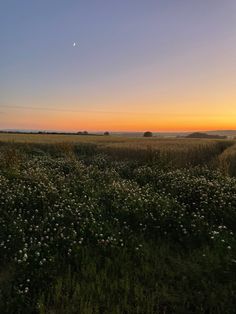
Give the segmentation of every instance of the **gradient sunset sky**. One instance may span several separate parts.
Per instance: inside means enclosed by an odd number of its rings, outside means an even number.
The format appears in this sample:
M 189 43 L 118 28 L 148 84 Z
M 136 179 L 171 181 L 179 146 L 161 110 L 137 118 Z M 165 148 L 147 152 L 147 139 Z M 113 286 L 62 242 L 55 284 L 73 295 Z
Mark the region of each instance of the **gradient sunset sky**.
M 228 129 L 236 129 L 236 0 L 89 0 L 0 0 L 0 129 L 33 129 L 77 131 L 81 130 L 138 131 L 168 131 Z M 73 47 L 74 41 L 80 45 Z

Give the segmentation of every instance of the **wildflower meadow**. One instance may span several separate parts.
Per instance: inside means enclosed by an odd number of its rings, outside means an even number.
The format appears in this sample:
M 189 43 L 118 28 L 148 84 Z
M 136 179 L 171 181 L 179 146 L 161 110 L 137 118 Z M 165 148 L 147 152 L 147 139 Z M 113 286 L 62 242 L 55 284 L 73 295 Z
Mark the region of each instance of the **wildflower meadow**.
M 236 178 L 225 173 L 217 164 L 215 155 L 205 163 L 201 160 L 191 165 L 191 154 L 185 165 L 176 166 L 169 156 L 165 161 L 164 156 L 155 154 L 156 158 L 140 158 L 137 150 L 137 158 L 129 158 L 129 152 L 123 156 L 86 145 L 27 144 L 1 143 L 0 151 L 0 313 L 57 313 L 105 314 L 138 313 L 142 314 L 155 313 L 235 313 L 236 295 Z

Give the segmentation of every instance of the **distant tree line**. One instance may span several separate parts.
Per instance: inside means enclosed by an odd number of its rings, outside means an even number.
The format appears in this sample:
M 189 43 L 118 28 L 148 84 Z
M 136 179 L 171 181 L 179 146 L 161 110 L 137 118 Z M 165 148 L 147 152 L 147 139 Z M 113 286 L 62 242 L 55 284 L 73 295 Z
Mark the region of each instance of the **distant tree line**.
M 107 131 L 102 134 L 93 133 L 89 133 L 89 132 L 85 130 L 86 131 L 70 132 L 65 132 L 47 131 L 28 131 L 6 130 L 0 130 L 0 133 L 3 134 L 37 134 L 54 135 L 84 135 L 101 136 L 108 136 L 111 134 Z

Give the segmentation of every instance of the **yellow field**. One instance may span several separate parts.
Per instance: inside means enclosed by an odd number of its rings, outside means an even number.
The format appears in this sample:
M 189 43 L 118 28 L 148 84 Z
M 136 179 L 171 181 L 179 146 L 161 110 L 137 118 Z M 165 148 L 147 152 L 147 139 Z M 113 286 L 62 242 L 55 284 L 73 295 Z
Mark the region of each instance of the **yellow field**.
M 219 159 L 219 163 L 222 170 L 226 173 L 236 176 L 236 144 L 234 144 L 226 149 L 220 156 Z
M 50 134 L 0 134 L 0 141 L 8 142 L 23 143 L 45 143 L 49 144 L 58 143 L 72 143 L 70 144 L 85 143 L 98 144 L 98 145 L 106 147 L 140 149 L 145 149 L 149 148 L 161 150 L 174 150 L 181 151 L 186 149 L 195 149 L 200 146 L 210 146 L 222 140 L 206 139 L 196 139 L 174 138 L 161 138 L 125 137 L 113 135 L 107 136 L 66 135 Z

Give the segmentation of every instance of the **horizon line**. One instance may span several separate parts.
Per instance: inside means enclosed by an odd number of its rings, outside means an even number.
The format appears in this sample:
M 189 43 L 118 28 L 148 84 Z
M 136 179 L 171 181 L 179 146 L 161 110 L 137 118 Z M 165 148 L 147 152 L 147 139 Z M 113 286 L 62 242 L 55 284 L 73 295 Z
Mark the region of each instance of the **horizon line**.
M 50 129 L 33 129 L 3 128 L 5 129 L 0 129 L 0 132 L 31 132 L 35 133 L 36 132 L 46 132 L 51 133 L 49 132 L 64 133 L 72 133 L 76 134 L 76 133 L 85 131 L 93 133 L 101 133 L 105 132 L 114 133 L 142 133 L 148 131 L 152 132 L 153 133 L 181 133 L 200 132 L 236 132 L 236 129 L 214 129 L 210 130 L 202 129 L 182 130 L 171 130 L 161 131 L 148 129 L 142 130 L 137 130 L 133 131 L 129 130 L 111 130 L 107 129 L 101 130 L 92 130 L 86 129 L 70 130 Z

